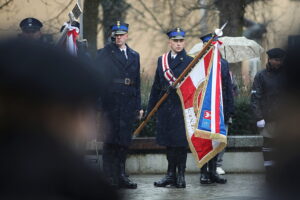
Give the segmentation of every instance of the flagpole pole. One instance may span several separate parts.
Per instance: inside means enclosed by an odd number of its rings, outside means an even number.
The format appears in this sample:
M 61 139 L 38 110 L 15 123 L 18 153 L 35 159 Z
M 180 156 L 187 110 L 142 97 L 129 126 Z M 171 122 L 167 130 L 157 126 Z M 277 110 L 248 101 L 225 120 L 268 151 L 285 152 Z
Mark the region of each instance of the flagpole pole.
M 81 14 L 79 18 L 80 26 L 80 33 L 79 31 L 80 36 L 79 39 L 83 39 L 83 14 Z M 83 8 L 82 0 L 77 0 L 77 4 L 78 4 L 80 8 Z
M 145 126 L 150 119 L 151 119 L 158 109 L 163 102 L 165 101 L 169 94 L 171 89 L 176 87 L 190 71 L 198 62 L 203 56 L 206 52 L 211 46 L 212 41 L 214 40 L 217 35 L 215 34 L 213 34 L 213 36 L 207 43 L 203 48 L 192 61 L 185 69 L 180 75 L 174 83 L 168 89 L 165 93 L 155 105 L 153 109 L 149 112 L 143 121 L 135 131 L 134 130 L 133 136 L 135 136 L 139 134 Z

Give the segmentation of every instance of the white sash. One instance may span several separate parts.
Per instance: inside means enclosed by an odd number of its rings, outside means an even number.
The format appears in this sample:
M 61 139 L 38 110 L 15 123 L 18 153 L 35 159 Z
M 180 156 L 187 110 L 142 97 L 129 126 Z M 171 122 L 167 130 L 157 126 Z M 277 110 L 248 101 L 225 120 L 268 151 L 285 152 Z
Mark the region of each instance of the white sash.
M 176 81 L 176 77 L 173 74 L 169 66 L 168 59 L 169 52 L 162 55 L 162 67 L 165 79 L 167 80 L 170 85 L 174 85 L 172 84 Z

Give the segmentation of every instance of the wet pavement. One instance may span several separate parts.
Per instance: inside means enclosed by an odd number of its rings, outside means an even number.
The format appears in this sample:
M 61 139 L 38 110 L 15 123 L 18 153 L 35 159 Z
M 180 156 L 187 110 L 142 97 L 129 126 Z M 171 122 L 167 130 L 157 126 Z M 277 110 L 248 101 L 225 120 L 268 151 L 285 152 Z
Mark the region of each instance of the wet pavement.
M 199 174 L 187 174 L 186 177 L 187 186 L 185 189 L 171 188 L 158 188 L 153 186 L 153 182 L 159 180 L 163 175 L 131 175 L 130 178 L 134 181 L 138 183 L 138 188 L 134 190 L 121 190 L 125 200 L 129 199 L 132 200 L 185 200 L 183 199 L 192 200 L 255 200 L 259 200 L 263 199 L 264 185 L 264 174 L 229 174 L 225 175 L 228 181 L 227 184 L 200 185 L 199 180 Z

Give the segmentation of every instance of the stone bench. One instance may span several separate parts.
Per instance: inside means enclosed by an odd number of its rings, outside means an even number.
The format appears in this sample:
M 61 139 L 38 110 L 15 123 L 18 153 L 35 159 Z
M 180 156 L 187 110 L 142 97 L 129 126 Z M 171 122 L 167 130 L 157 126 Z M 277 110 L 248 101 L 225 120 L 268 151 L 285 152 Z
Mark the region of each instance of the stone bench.
M 228 145 L 226 149 L 223 160 L 223 168 L 226 172 L 233 173 L 255 173 L 264 171 L 263 163 L 263 159 L 261 151 L 261 147 L 263 142 L 262 136 L 228 136 Z M 165 155 L 165 148 L 156 144 L 155 138 L 135 138 L 132 143 L 126 164 L 127 170 L 130 173 L 164 173 L 166 170 L 167 163 Z M 101 151 L 103 144 L 99 142 L 92 141 L 88 143 L 87 148 L 88 152 L 94 155 L 97 149 L 101 159 Z M 193 157 L 191 153 L 188 153 L 187 163 L 187 167 L 186 171 L 191 173 L 200 172 L 196 165 Z
M 261 151 L 261 147 L 263 142 L 263 140 L 262 136 L 258 136 L 257 135 L 253 136 L 228 136 L 228 142 L 227 146 L 226 151 L 248 151 L 252 152 L 257 151 Z M 131 153 L 163 153 L 165 148 L 156 144 L 155 138 L 151 137 L 140 137 L 142 138 L 137 138 L 133 139 L 133 141 L 130 147 Z M 87 145 L 87 150 L 91 152 L 91 153 L 96 150 L 96 147 L 100 153 L 103 146 L 103 142 L 90 141 Z

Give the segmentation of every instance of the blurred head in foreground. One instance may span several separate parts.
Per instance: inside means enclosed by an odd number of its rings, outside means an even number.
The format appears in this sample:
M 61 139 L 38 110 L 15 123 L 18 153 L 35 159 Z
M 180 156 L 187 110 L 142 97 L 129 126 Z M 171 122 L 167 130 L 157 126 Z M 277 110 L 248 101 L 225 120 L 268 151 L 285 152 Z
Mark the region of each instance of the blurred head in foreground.
M 101 76 L 96 69 L 77 59 L 69 56 L 57 49 L 40 44 L 33 41 L 28 42 L 19 40 L 13 40 L 9 41 L 1 42 L 0 51 L 2 63 L 1 62 L 0 85 L 0 129 L 20 128 L 25 129 L 45 130 L 54 134 L 60 139 L 70 141 L 84 135 L 87 132 L 94 132 L 94 124 L 92 124 L 94 115 L 94 106 L 101 93 Z
M 98 175 L 88 170 L 78 155 L 74 151 L 75 144 L 81 143 L 86 134 L 95 131 L 95 107 L 96 101 L 101 95 L 101 76 L 95 68 L 53 47 L 43 45 L 34 41 L 26 41 L 19 39 L 12 39 L 0 42 L 0 57 L 1 61 L 0 72 L 0 155 L 3 162 L 0 168 L 0 197 L 27 197 L 31 196 L 42 197 L 94 199 L 99 199 L 112 191 L 101 180 Z

